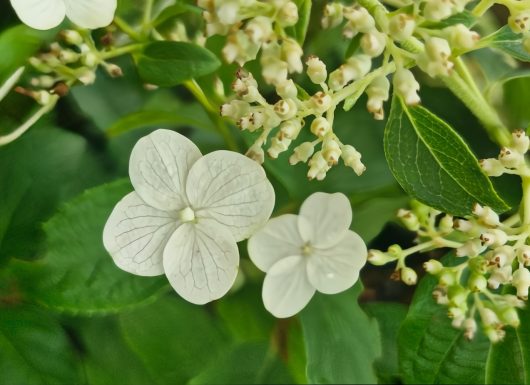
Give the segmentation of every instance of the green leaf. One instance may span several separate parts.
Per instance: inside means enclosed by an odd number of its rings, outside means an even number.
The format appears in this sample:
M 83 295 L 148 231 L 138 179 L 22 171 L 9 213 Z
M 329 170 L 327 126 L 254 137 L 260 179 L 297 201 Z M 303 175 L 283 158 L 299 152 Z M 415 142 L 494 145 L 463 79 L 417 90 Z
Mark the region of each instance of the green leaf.
M 362 36 L 364 36 L 361 34 L 357 34 L 351 39 L 345 52 L 345 58 L 349 58 L 359 49 Z
M 311 14 L 312 4 L 312 0 L 294 0 L 294 1 L 298 8 L 299 19 L 297 23 L 294 27 L 288 27 L 287 31 L 291 36 L 295 38 L 300 45 L 303 45 L 306 37 L 309 25 Z
M 400 383 L 400 377 L 398 357 L 397 335 L 402 322 L 405 318 L 407 314 L 407 306 L 397 303 L 372 302 L 365 304 L 364 308 L 366 312 L 377 320 L 382 340 L 382 349 L 383 353 L 381 358 L 376 361 L 375 367 L 379 379 L 379 383 L 386 383 L 391 384 Z
M 458 24 L 462 24 L 467 27 L 471 27 L 477 22 L 477 18 L 469 11 L 465 10 L 465 11 L 451 16 L 446 19 L 439 21 L 426 21 L 421 24 L 421 27 L 435 29 L 441 29 L 452 26 Z
M 177 16 L 179 16 L 185 13 L 190 12 L 200 15 L 202 14 L 202 9 L 196 6 L 179 1 L 175 4 L 167 7 L 163 9 L 161 13 L 157 16 L 151 24 L 155 27 Z
M 221 323 L 208 312 L 206 308 L 193 305 L 173 296 L 168 296 L 151 305 L 120 315 L 120 321 L 124 335 L 134 352 L 138 355 L 157 383 L 183 384 L 200 373 L 209 365 L 215 361 L 228 345 L 230 341 L 225 331 L 220 328 Z
M 530 53 L 525 50 L 522 44 L 522 34 L 517 34 L 513 32 L 509 26 L 504 26 L 492 34 L 487 36 L 481 40 L 479 44 L 482 46 L 486 46 L 496 48 L 521 61 L 530 62 Z
M 266 343 L 247 343 L 235 346 L 216 360 L 197 376 L 187 383 L 191 385 L 222 384 L 291 384 L 292 380 L 285 368 L 274 352 L 273 348 Z
M 93 314 L 112 313 L 153 300 L 163 292 L 167 290 L 168 284 L 165 277 L 140 277 L 124 272 L 116 266 L 102 244 L 103 227 L 115 204 L 133 189 L 127 179 L 92 189 L 66 204 L 60 212 L 44 225 L 46 236 L 46 252 L 43 259 L 26 266 L 27 274 L 31 274 L 31 280 L 25 280 L 26 290 L 31 299 L 54 309 L 75 314 Z
M 376 324 L 370 320 L 357 303 L 357 299 L 363 287 L 359 281 L 353 288 L 343 293 L 331 296 L 317 293 L 308 306 L 300 314 L 303 331 L 306 343 L 307 363 L 307 374 L 309 383 L 323 384 L 360 383 L 377 383 L 373 366 L 374 362 L 381 352 L 380 339 Z
M 432 292 L 437 284 L 437 278 L 432 276 L 426 276 L 420 282 L 416 290 L 413 301 L 406 318 L 400 329 L 398 339 L 400 366 L 403 377 L 404 383 L 449 384 L 459 383 L 474 384 L 484 383 L 485 377 L 485 369 L 490 343 L 480 331 L 471 342 L 465 339 L 463 330 L 453 328 L 447 314 L 447 308 L 436 303 L 432 296 Z M 453 265 L 459 262 L 454 257 L 445 259 L 445 264 Z
M 0 312 L 0 384 L 25 384 L 29 385 L 38 384 L 68 384 L 81 383 L 78 367 L 71 347 L 66 334 L 58 322 L 40 309 L 28 306 L 26 307 L 9 308 L 1 307 Z
M 530 99 L 530 74 L 526 73 L 506 79 L 503 83 L 503 94 L 504 98 L 503 105 L 506 117 L 513 127 L 527 127 L 530 123 L 530 110 L 528 107 L 528 102 Z
M 463 216 L 470 214 L 475 203 L 488 206 L 498 212 L 505 212 L 509 207 L 498 195 L 489 179 L 481 170 L 477 160 L 467 145 L 449 125 L 421 106 L 407 107 L 402 99 L 395 95 L 392 104 L 391 112 L 385 130 L 385 152 L 388 163 L 396 179 L 409 195 L 432 207 L 454 215 Z
M 206 49 L 192 43 L 180 42 L 160 41 L 150 43 L 137 58 L 138 66 L 138 70 L 141 78 L 146 82 L 165 87 L 169 87 L 177 85 L 191 79 L 206 75 L 215 71 L 221 64 L 215 55 Z
M 76 318 L 73 327 L 82 345 L 83 353 L 81 359 L 88 384 L 95 385 L 121 384 L 136 385 L 153 384 L 153 379 L 147 371 L 139 358 L 130 348 L 123 337 L 121 330 L 115 317 L 106 317 L 102 318 Z
M 0 85 L 18 68 L 25 65 L 30 56 L 36 53 L 43 43 L 51 37 L 55 35 L 55 31 L 39 31 L 28 27 L 24 25 L 18 25 L 4 31 L 0 34 L 0 52 L 2 52 L 2 60 L 0 60 Z

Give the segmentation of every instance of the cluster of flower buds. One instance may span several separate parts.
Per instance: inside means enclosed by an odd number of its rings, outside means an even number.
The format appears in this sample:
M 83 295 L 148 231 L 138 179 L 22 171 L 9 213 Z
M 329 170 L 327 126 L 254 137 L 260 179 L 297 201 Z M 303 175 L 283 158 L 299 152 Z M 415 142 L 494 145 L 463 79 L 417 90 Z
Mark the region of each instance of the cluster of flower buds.
M 517 130 L 512 133 L 512 140 L 509 147 L 503 147 L 500 152 L 498 158 L 490 158 L 481 160 L 480 164 L 484 172 L 489 176 L 496 177 L 506 173 L 507 174 L 515 174 L 523 177 L 530 176 L 530 169 L 525 161 L 525 154 L 528 152 L 530 144 L 530 139 L 523 130 Z
M 68 91 L 69 85 L 79 82 L 85 85 L 91 85 L 96 79 L 96 70 L 100 65 L 113 77 L 122 76 L 122 71 L 117 65 L 103 61 L 98 52 L 90 48 L 80 33 L 73 30 L 65 30 L 60 33 L 61 43 L 55 42 L 50 45 L 49 50 L 29 59 L 29 63 L 40 75 L 32 78 L 30 84 L 34 89 L 30 90 L 19 87 L 17 91 L 33 98 L 41 105 L 48 105 L 53 95 L 64 96 Z
M 517 327 L 519 323 L 517 309 L 523 306 L 528 297 L 530 285 L 530 245 L 527 244 L 530 236 L 530 229 L 522 223 L 519 213 L 503 221 L 491 208 L 476 204 L 473 208 L 473 215 L 467 218 L 455 218 L 414 201 L 411 210 L 400 209 L 398 216 L 407 229 L 418 233 L 418 245 L 404 250 L 397 245 L 392 246 L 385 252 L 371 249 L 368 259 L 372 264 L 381 265 L 391 262 L 397 261 L 395 277 L 399 277 L 407 284 L 414 284 L 416 280 L 416 273 L 405 265 L 405 257 L 417 252 L 424 252 L 440 248 L 454 249 L 455 262 L 446 267 L 440 261 L 432 259 L 424 263 L 424 268 L 428 273 L 437 277 L 438 283 L 433 293 L 435 300 L 440 304 L 448 307 L 448 313 L 454 327 L 464 329 L 466 337 L 472 339 L 477 329 L 476 319 L 480 319 L 485 333 L 493 343 L 502 340 L 505 326 Z M 507 285 L 513 287 L 517 295 L 497 294 L 497 290 Z M 518 131 L 514 136 L 514 141 L 520 144 L 521 136 Z
M 236 98 L 221 107 L 221 115 L 234 120 L 240 129 L 253 132 L 261 129 L 261 134 L 246 154 L 259 162 L 263 162 L 265 154 L 262 146 L 269 144 L 267 154 L 274 159 L 289 149 L 292 143 L 297 140 L 301 131 L 306 126 L 306 121 L 311 119 L 309 126 L 311 132 L 315 137 L 313 141 L 306 141 L 299 144 L 293 149 L 289 161 L 292 165 L 302 162 L 309 165 L 308 178 L 320 180 L 324 179 L 328 171 L 342 159 L 345 165 L 352 168 L 356 174 L 361 175 L 366 169 L 361 160 L 361 155 L 353 146 L 343 144 L 334 132 L 332 126 L 333 114 L 338 102 L 334 96 L 334 83 L 333 72 L 329 77 L 325 64 L 319 59 L 312 56 L 307 61 L 306 73 L 310 80 L 322 88 L 311 96 L 300 95 L 297 87 L 290 78 L 276 83 L 276 92 L 280 99 L 272 105 L 260 94 L 257 83 L 252 74 L 240 69 L 232 86 Z M 367 91 L 370 95 L 369 102 L 375 113 L 382 114 L 382 101 L 388 98 L 389 81 L 385 78 L 378 78 L 372 82 Z M 362 65 L 354 61 L 347 70 L 350 82 L 363 76 L 370 70 L 370 60 Z
M 198 5 L 204 9 L 203 15 L 206 22 L 206 35 L 210 36 L 218 34 L 227 36 L 227 41 L 222 52 L 226 61 L 230 63 L 234 62 L 242 66 L 248 61 L 256 59 L 257 55 L 261 51 L 260 61 L 264 78 L 267 83 L 272 84 L 286 80 L 290 73 L 300 73 L 303 69 L 302 57 L 303 51 L 297 41 L 286 36 L 285 28 L 294 26 L 298 21 L 298 9 L 296 4 L 289 0 L 270 0 L 266 1 L 248 0 L 199 0 Z

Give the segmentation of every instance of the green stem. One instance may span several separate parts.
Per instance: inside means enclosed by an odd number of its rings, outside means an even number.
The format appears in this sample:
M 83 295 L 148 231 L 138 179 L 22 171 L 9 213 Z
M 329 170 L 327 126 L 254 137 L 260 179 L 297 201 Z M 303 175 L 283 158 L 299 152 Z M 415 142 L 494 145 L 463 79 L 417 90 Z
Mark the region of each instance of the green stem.
M 223 138 L 228 148 L 233 151 L 239 152 L 239 148 L 236 142 L 230 132 L 228 127 L 220 116 L 219 113 L 219 109 L 214 107 L 210 102 L 198 84 L 193 79 L 184 83 L 185 87 L 191 92 L 207 113 L 210 119 L 214 124 L 216 128 Z
M 495 4 L 495 0 L 481 0 L 475 7 L 472 11 L 472 14 L 476 17 L 481 17 L 489 8 Z
M 522 182 L 523 196 L 521 205 L 522 213 L 522 223 L 526 225 L 530 224 L 530 177 L 522 177 Z
M 146 37 L 148 36 L 151 25 L 152 11 L 154 3 L 154 0 L 146 0 L 143 17 L 142 26 L 142 34 L 145 38 Z
M 470 86 L 456 70 L 450 76 L 446 76 L 441 78 L 445 84 L 471 111 L 480 121 L 486 130 L 491 139 L 501 146 L 508 146 L 511 139 L 510 131 L 504 126 L 497 113 L 489 103 L 485 99 L 481 93 L 476 91 L 478 88 Z
M 127 35 L 133 40 L 137 41 L 141 41 L 142 39 L 139 33 L 134 30 L 126 21 L 121 18 L 117 16 L 114 19 L 114 24 L 123 32 Z
M 133 53 L 139 51 L 143 48 L 144 44 L 132 44 L 125 46 L 121 47 L 104 52 L 100 53 L 100 58 L 103 60 L 107 60 L 112 58 L 126 54 Z

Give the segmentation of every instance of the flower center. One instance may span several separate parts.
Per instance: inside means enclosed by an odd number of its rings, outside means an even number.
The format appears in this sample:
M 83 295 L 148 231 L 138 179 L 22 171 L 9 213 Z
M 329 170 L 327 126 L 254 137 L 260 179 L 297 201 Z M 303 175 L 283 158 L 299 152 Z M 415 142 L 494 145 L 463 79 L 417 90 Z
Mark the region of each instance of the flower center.
M 308 256 L 312 254 L 313 250 L 313 249 L 310 243 L 308 242 L 301 247 L 301 251 L 303 256 Z
M 178 216 L 179 220 L 183 223 L 192 222 L 196 220 L 195 214 L 192 208 L 188 207 L 187 207 L 180 211 L 179 210 Z

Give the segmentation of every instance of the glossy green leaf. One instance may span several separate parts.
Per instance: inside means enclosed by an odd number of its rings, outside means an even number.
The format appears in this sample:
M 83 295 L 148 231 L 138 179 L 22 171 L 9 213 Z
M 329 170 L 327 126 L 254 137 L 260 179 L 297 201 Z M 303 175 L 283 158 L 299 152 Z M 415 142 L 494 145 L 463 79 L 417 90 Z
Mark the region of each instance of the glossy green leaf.
M 155 27 L 177 16 L 190 12 L 200 15 L 202 14 L 202 9 L 196 6 L 186 3 L 182 1 L 179 1 L 175 4 L 164 8 L 160 14 L 156 17 L 152 23 Z
M 46 251 L 43 258 L 32 264 L 28 264 L 27 269 L 32 278 L 24 283 L 31 299 L 59 311 L 77 314 L 91 314 L 112 313 L 153 300 L 168 288 L 166 277 L 141 277 L 124 272 L 116 266 L 103 246 L 102 239 L 103 227 L 115 204 L 133 189 L 128 180 L 121 180 L 89 190 L 64 206 L 60 212 L 44 225 L 46 236 Z
M 156 383 L 183 384 L 201 373 L 211 364 L 221 357 L 229 346 L 230 340 L 218 319 L 208 312 L 207 308 L 190 304 L 175 296 L 168 296 L 151 305 L 120 315 L 120 321 L 125 338 L 149 371 Z
M 65 332 L 57 321 L 44 311 L 38 308 L 28 306 L 24 307 L 0 307 L 0 384 L 4 385 L 21 384 L 31 385 L 36 384 L 69 384 L 80 383 L 81 379 L 79 367 L 76 362 L 72 347 Z
M 410 107 L 405 105 L 401 98 L 394 96 L 392 107 L 385 131 L 385 152 L 388 163 L 396 179 L 409 195 L 432 207 L 451 214 L 462 216 L 470 214 L 473 206 L 476 202 L 490 207 L 499 212 L 505 212 L 509 207 L 498 195 L 489 179 L 481 170 L 477 160 L 467 145 L 449 125 L 421 106 Z
M 510 27 L 506 25 L 494 33 L 486 37 L 480 41 L 481 46 L 487 46 L 499 49 L 505 53 L 521 61 L 530 62 L 530 53 L 525 50 L 522 44 L 522 34 L 517 34 L 512 31 Z
M 489 340 L 479 331 L 472 342 L 464 338 L 464 331 L 453 328 L 450 320 L 447 316 L 447 308 L 436 303 L 431 295 L 437 283 L 437 277 L 427 276 L 420 281 L 407 316 L 400 329 L 398 339 L 400 366 L 404 382 L 408 384 L 453 384 L 457 383 L 478 384 L 484 383 L 486 363 L 490 345 Z M 454 264 L 456 259 L 445 259 L 445 263 Z
M 292 380 L 289 375 L 285 367 L 274 352 L 274 348 L 267 343 L 255 343 L 247 343 L 235 346 L 226 353 L 219 357 L 208 366 L 199 375 L 192 379 L 187 383 L 191 385 L 224 384 L 291 384 Z
M 364 305 L 365 311 L 372 317 L 376 319 L 380 330 L 382 342 L 382 357 L 376 361 L 375 366 L 378 378 L 380 383 L 385 383 L 392 384 L 400 382 L 400 377 L 398 357 L 398 348 L 397 341 L 398 331 L 407 314 L 407 308 L 404 304 L 385 302 L 371 302 Z
M 503 82 L 503 106 L 505 110 L 505 115 L 509 122 L 511 122 L 512 126 L 521 128 L 526 127 L 530 124 L 530 110 L 528 107 L 528 102 L 530 99 L 530 73 L 526 73 L 518 76 L 511 77 Z
M 180 42 L 161 41 L 148 44 L 143 52 L 139 54 L 137 59 L 139 75 L 145 82 L 164 87 L 171 87 L 182 83 L 188 80 L 209 74 L 216 70 L 221 64 L 219 60 L 216 56 L 206 49 L 192 43 Z
M 30 56 L 36 53 L 44 42 L 54 35 L 55 31 L 39 31 L 28 27 L 24 25 L 18 25 L 4 31 L 0 34 L 0 50 L 2 57 L 0 61 L 0 85 L 18 68 L 25 65 Z
M 322 384 L 363 383 L 377 383 L 374 367 L 374 363 L 381 353 L 380 337 L 376 323 L 369 319 L 356 301 L 362 289 L 360 281 L 351 289 L 345 292 L 331 296 L 317 293 L 308 306 L 301 312 L 300 317 L 306 345 L 307 361 L 307 375 L 309 383 Z

